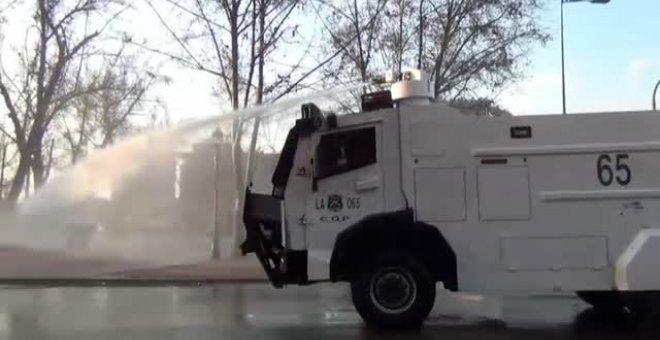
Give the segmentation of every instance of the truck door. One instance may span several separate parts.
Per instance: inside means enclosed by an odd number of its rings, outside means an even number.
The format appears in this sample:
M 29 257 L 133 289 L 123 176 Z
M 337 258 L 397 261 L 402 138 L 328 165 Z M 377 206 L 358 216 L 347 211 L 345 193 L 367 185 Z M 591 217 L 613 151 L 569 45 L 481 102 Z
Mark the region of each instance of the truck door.
M 329 261 L 336 237 L 340 231 L 372 213 L 380 212 L 383 206 L 383 187 L 381 166 L 379 162 L 381 158 L 381 124 L 373 124 L 332 131 L 314 136 L 314 143 L 312 194 L 307 198 L 305 218 L 307 224 L 306 239 L 307 247 L 311 260 Z M 327 265 L 318 267 L 327 269 Z M 319 276 L 326 274 L 322 272 Z

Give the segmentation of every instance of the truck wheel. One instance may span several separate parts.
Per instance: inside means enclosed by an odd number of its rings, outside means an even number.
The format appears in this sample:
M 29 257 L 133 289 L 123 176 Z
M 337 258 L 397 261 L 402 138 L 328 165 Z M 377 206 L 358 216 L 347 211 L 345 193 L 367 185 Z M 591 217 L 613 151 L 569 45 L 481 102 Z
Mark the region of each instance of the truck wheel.
M 402 252 L 378 255 L 373 261 L 368 261 L 358 275 L 351 283 L 351 289 L 353 304 L 367 325 L 388 328 L 415 328 L 420 327 L 432 308 L 435 298 L 435 283 L 424 263 L 412 255 Z
M 649 334 L 658 335 L 659 328 L 657 320 L 660 320 L 660 292 L 656 291 L 634 291 L 632 292 L 625 292 L 623 296 L 625 304 L 629 311 L 633 322 L 638 328 L 638 330 Z
M 607 311 L 621 311 L 624 307 L 624 303 L 619 293 L 615 291 L 579 291 L 575 294 L 582 300 L 594 308 L 598 310 Z

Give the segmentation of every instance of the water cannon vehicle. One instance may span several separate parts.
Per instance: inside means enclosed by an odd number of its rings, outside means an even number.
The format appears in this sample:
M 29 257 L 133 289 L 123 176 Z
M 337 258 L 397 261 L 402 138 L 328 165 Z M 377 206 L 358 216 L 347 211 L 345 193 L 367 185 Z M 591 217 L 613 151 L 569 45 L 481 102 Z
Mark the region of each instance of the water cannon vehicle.
M 413 70 L 397 74 L 391 73 L 380 81 L 390 84 L 390 89 L 362 95 L 362 113 L 342 115 L 325 114 L 313 104 L 302 105 L 302 114 L 289 131 L 272 178 L 272 193 L 257 193 L 247 188 L 243 212 L 246 239 L 242 246 L 243 253 L 255 253 L 274 287 L 325 282 L 349 282 L 354 305 L 368 325 L 391 327 L 416 327 L 422 324 L 433 306 L 437 285 L 452 291 L 500 294 L 510 292 L 574 292 L 597 308 L 628 308 L 638 313 L 655 313 L 656 303 L 642 303 L 660 291 L 660 240 L 660 114 L 651 111 L 496 117 L 470 115 L 434 100 L 430 79 L 423 71 Z

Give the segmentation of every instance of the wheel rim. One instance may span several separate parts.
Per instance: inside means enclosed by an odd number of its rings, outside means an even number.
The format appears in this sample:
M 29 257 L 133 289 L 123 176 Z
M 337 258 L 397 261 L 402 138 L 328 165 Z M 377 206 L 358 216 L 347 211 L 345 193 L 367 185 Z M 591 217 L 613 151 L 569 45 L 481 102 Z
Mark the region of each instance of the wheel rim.
M 370 297 L 375 306 L 384 312 L 391 314 L 400 313 L 409 309 L 415 301 L 417 292 L 415 282 L 410 272 L 403 268 L 399 267 L 385 267 L 380 269 L 372 276 L 370 284 Z

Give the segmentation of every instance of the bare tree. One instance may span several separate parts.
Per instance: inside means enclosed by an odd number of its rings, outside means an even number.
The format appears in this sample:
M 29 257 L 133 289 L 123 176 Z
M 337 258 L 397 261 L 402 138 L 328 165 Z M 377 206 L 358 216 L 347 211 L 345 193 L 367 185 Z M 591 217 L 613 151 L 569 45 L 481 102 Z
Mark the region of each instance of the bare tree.
M 403 65 L 416 65 L 431 72 L 434 79 L 436 96 L 450 101 L 461 97 L 478 97 L 480 93 L 498 92 L 502 87 L 517 79 L 521 74 L 521 67 L 530 48 L 535 42 L 545 43 L 548 39 L 539 24 L 536 16 L 541 6 L 539 0 L 386 0 L 382 17 L 378 22 L 364 30 L 365 35 L 373 44 L 360 44 L 344 51 L 342 56 L 345 61 L 353 61 L 340 66 L 350 66 L 351 70 L 342 69 L 335 74 L 351 77 L 352 73 L 367 74 L 376 70 L 391 69 L 400 70 Z M 337 2 L 345 5 L 345 0 L 330 2 L 330 8 L 336 8 L 342 19 L 339 25 L 327 25 L 329 33 L 333 40 L 344 35 L 346 30 L 360 28 L 358 22 L 365 22 L 353 13 L 359 12 L 363 15 L 368 12 L 369 2 L 360 2 L 367 8 L 357 11 L 351 6 L 338 7 Z M 373 47 L 368 51 L 362 46 Z
M 13 7 L 19 0 L 7 0 L 1 3 L 0 4 L 0 20 L 4 22 L 5 18 L 4 16 L 5 12 Z
M 134 41 L 133 43 L 145 49 L 176 61 L 182 65 L 214 76 L 217 80 L 216 93 L 235 109 L 276 100 L 307 85 L 317 76 L 321 78 L 319 71 L 335 60 L 343 50 L 360 38 L 358 34 L 347 33 L 342 41 L 338 41 L 335 47 L 318 56 L 316 46 L 318 39 L 306 41 L 299 37 L 299 23 L 295 23 L 296 13 L 305 14 L 299 9 L 315 8 L 314 2 L 302 0 L 194 0 L 182 1 L 166 0 L 171 8 L 163 9 L 162 3 L 148 2 L 149 6 L 173 40 L 173 46 L 152 46 L 148 42 Z M 246 168 L 250 169 L 251 160 L 244 161 L 240 143 L 247 127 L 246 122 L 237 118 L 228 132 L 232 145 L 233 179 L 227 181 L 234 182 L 238 208 L 242 204 Z M 252 125 L 251 146 L 255 143 L 260 123 L 257 118 Z M 179 20 L 174 23 L 163 13 L 177 12 Z
M 421 4 L 414 6 L 413 0 L 395 0 L 389 2 L 384 15 L 389 24 L 384 26 L 380 33 L 380 38 L 382 42 L 384 58 L 388 68 L 396 71 L 401 72 L 404 66 L 411 66 L 410 62 L 415 59 L 415 39 L 417 38 L 419 29 L 415 20 L 415 16 L 419 14 L 415 7 L 423 8 L 423 1 L 416 1 Z
M 157 48 L 141 42 L 134 42 L 139 46 L 172 59 L 187 67 L 205 72 L 217 78 L 216 93 L 235 109 L 262 103 L 266 100 L 274 101 L 299 88 L 319 69 L 339 53 L 309 62 L 314 41 L 305 42 L 298 36 L 298 26 L 293 20 L 295 12 L 305 4 L 303 0 L 197 0 L 179 1 L 167 0 L 171 7 L 189 20 L 181 20 L 182 26 L 176 27 L 162 15 L 164 11 L 153 3 L 148 3 L 175 43 L 172 49 Z M 246 169 L 250 169 L 250 158 L 244 163 L 241 145 L 247 123 L 238 117 L 233 122 L 231 131 L 226 131 L 230 136 L 232 148 L 233 179 L 238 208 L 242 205 Z M 259 127 L 259 119 L 252 124 L 251 145 L 255 142 Z M 296 48 L 296 53 L 284 53 L 287 47 Z
M 492 99 L 480 97 L 482 98 L 460 98 L 450 101 L 449 105 L 466 113 L 481 116 L 497 117 L 498 116 L 512 116 L 511 112 L 501 107 Z
M 46 140 L 54 121 L 71 103 L 75 99 L 91 89 L 82 89 L 76 78 L 75 70 L 76 61 L 116 16 L 123 11 L 125 7 L 108 16 L 104 14 L 114 4 L 114 0 L 80 0 L 73 2 L 62 0 L 37 0 L 32 23 L 28 32 L 25 45 L 17 53 L 18 64 L 13 67 L 15 74 L 8 72 L 3 63 L 0 74 L 0 92 L 13 129 L 12 133 L 4 131 L 6 136 L 15 144 L 19 157 L 18 162 L 8 195 L 8 199 L 15 201 L 19 196 L 30 174 L 34 176 L 34 187 L 40 187 L 47 178 L 48 164 L 52 162 L 50 155 L 52 148 Z M 93 30 L 80 33 L 81 21 L 89 19 L 92 14 L 99 14 L 95 17 L 101 24 Z M 30 32 L 36 32 L 36 37 L 31 37 Z
M 539 42 L 544 43 L 549 39 L 539 25 L 536 14 L 541 5 L 539 0 L 502 0 L 496 1 L 474 0 L 428 0 L 433 9 L 426 20 L 429 22 L 427 38 L 429 46 L 423 48 L 424 53 L 423 64 L 433 72 L 436 95 L 449 99 L 474 94 L 475 90 L 482 89 L 497 91 L 520 75 L 520 66 L 524 65 L 525 57 L 533 43 Z
M 113 91 L 102 91 L 98 93 L 100 108 L 100 114 L 96 116 L 102 137 L 99 147 L 104 147 L 113 143 L 118 135 L 126 134 L 131 128 L 131 123 L 130 119 L 140 108 L 145 97 L 145 93 L 156 80 L 156 75 L 148 72 L 145 77 L 141 77 L 136 80 L 132 80 L 128 79 L 125 73 L 121 74 L 116 74 L 109 70 L 104 77 L 105 85 L 117 89 Z
M 89 82 L 84 87 L 92 89 L 86 95 L 80 96 L 74 101 L 69 114 L 61 117 L 60 123 L 63 136 L 68 148 L 72 163 L 77 162 L 91 148 L 103 148 L 113 143 L 118 136 L 126 134 L 135 128 L 135 121 L 131 119 L 142 109 L 147 99 L 146 95 L 148 90 L 159 81 L 159 77 L 150 71 L 134 70 L 130 64 L 118 62 L 119 58 L 114 58 L 115 60 L 106 65 L 96 74 L 92 74 Z
M 83 157 L 89 144 L 92 133 L 90 132 L 92 116 L 97 106 L 92 96 L 83 96 L 76 101 L 73 107 L 74 113 L 69 117 L 62 117 L 61 122 L 63 133 L 63 139 L 68 145 L 71 163 L 76 163 L 79 159 Z M 70 123 L 66 121 L 71 118 L 74 122 Z M 75 124 L 75 127 L 70 126 Z
M 217 77 L 218 81 L 217 93 L 229 102 L 234 110 L 254 104 L 261 104 L 266 97 L 278 97 L 297 88 L 295 73 L 302 73 L 301 60 L 283 68 L 280 64 L 273 64 L 272 55 L 277 46 L 287 44 L 288 37 L 296 35 L 297 25 L 290 23 L 291 15 L 303 0 L 225 0 L 221 1 L 195 0 L 181 2 L 168 0 L 173 9 L 178 11 L 187 18 L 180 27 L 175 26 L 164 17 L 160 8 L 154 3 L 147 3 L 175 42 L 174 48 L 169 50 L 154 47 L 138 42 L 134 43 L 148 50 L 168 57 L 187 67 L 205 72 Z M 237 118 L 233 123 L 231 138 L 234 146 L 233 161 L 235 168 L 237 194 L 242 191 L 243 181 L 241 162 L 240 141 L 243 135 L 243 121 Z M 298 79 L 306 77 L 304 73 Z
M 9 144 L 3 135 L 0 139 L 0 200 L 4 199 L 5 178 L 6 170 L 8 166 L 8 159 L 7 155 Z
M 342 0 L 337 3 L 329 1 L 323 1 L 316 11 L 318 17 L 325 27 L 330 38 L 328 52 L 335 50 L 340 51 L 340 57 L 325 67 L 325 75 L 335 80 L 342 80 L 353 81 L 357 79 L 366 82 L 374 76 L 374 64 L 381 64 L 382 60 L 373 60 L 379 57 L 383 47 L 380 43 L 382 40 L 381 31 L 386 24 L 381 18 L 389 0 L 369 0 L 365 1 L 351 0 Z

